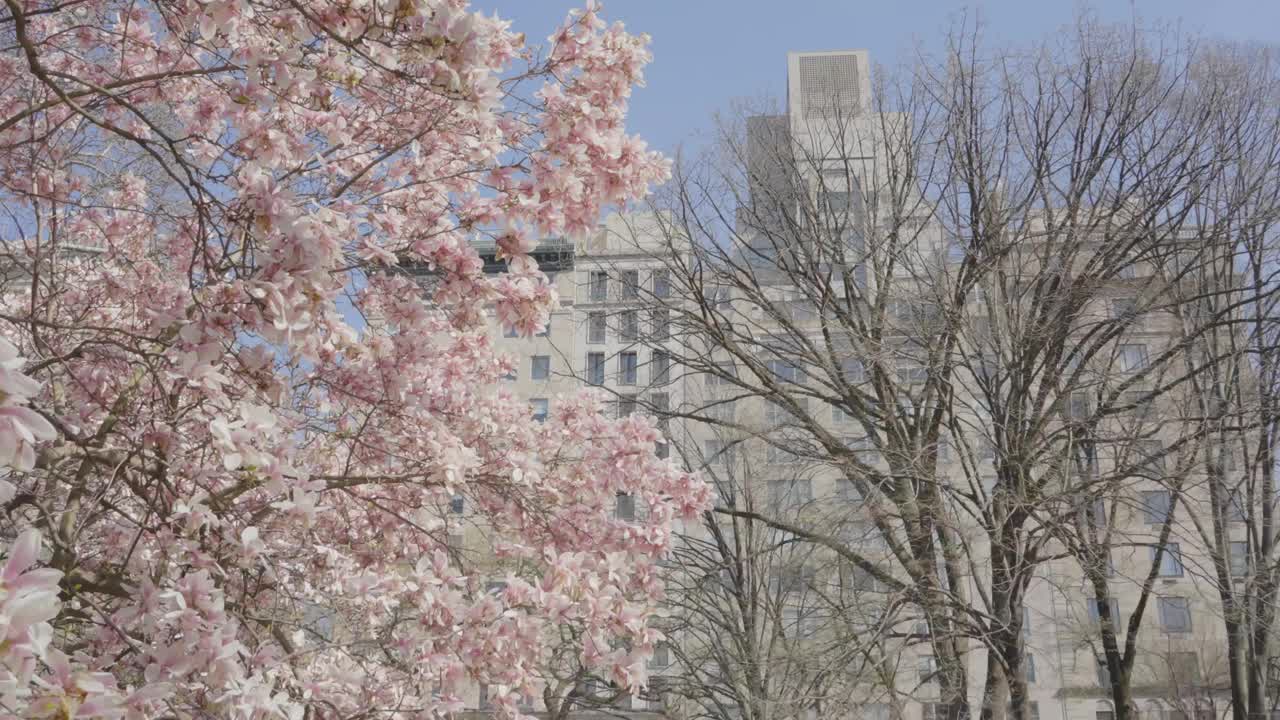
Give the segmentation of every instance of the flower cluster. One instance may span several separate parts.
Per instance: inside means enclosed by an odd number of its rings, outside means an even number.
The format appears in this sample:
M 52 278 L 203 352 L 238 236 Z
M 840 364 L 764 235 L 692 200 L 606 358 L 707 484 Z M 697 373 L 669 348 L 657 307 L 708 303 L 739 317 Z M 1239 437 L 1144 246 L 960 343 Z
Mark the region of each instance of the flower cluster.
M 421 718 L 460 709 L 481 682 L 500 689 L 493 700 L 509 715 L 565 668 L 637 687 L 657 635 L 648 624 L 661 593 L 655 569 L 677 521 L 706 507 L 707 487 L 654 453 L 657 430 L 645 419 L 606 420 L 593 397 L 565 399 L 545 424 L 532 421 L 528 407 L 498 389 L 505 366 L 490 339 L 490 318 L 529 334 L 543 326 L 558 298 L 529 255 L 533 237 L 587 231 L 605 209 L 638 198 L 667 174 L 667 162 L 625 132 L 626 101 L 648 58 L 646 40 L 604 23 L 595 4 L 571 15 L 538 53 L 502 20 L 471 11 L 464 0 L 175 0 L 88 0 L 68 4 L 8 3 L 11 46 L 0 57 L 0 201 L 7 207 L 0 355 L 0 461 L 11 468 L 0 501 L 18 528 L 0 586 L 0 708 L 30 717 Z M 498 242 L 508 271 L 486 276 L 475 242 Z M 614 517 L 619 492 L 647 510 L 632 522 Z
M 35 445 L 39 442 L 52 440 L 57 434 L 47 419 L 27 406 L 29 400 L 40 391 L 39 383 L 21 372 L 24 360 L 12 344 L 0 337 L 0 464 L 22 471 L 30 471 L 35 465 Z M 0 479 L 0 502 L 7 502 L 13 495 L 12 485 Z

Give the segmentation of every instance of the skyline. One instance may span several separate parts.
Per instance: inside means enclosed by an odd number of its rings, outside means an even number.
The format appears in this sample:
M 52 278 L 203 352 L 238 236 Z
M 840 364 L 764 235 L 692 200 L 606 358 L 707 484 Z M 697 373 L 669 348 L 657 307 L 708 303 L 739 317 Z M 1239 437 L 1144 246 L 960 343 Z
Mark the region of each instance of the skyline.
M 790 6 L 785 13 L 765 1 L 676 3 L 669 0 L 604 0 L 604 15 L 609 22 L 622 21 L 630 31 L 650 34 L 653 61 L 645 71 L 646 85 L 633 92 L 627 129 L 671 157 L 682 143 L 689 152 L 702 147 L 716 112 L 728 110 L 738 100 L 779 100 L 785 95 L 787 51 L 867 49 L 873 67 L 891 67 L 909 59 L 917 49 L 932 53 L 952 22 L 979 17 L 990 45 L 1023 45 L 1042 40 L 1071 21 L 1082 7 L 1111 23 L 1136 17 L 1147 23 L 1173 23 L 1190 34 L 1241 42 L 1280 42 L 1280 3 L 1257 0 L 1230 0 L 1214 3 L 1186 0 L 1109 2 L 1086 5 L 1070 2 L 1032 4 L 1006 0 L 978 2 L 931 0 L 913 3 L 909 13 L 902 5 L 854 3 L 838 0 L 811 0 Z M 543 44 L 569 10 L 583 3 L 509 0 L 476 0 L 472 8 L 512 20 L 513 26 L 527 33 L 529 44 Z

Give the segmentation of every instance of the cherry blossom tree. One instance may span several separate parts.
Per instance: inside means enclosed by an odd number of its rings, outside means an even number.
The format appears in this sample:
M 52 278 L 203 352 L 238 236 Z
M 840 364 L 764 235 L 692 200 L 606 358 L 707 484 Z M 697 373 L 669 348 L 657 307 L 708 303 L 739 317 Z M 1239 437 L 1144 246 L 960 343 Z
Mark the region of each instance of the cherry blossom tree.
M 643 417 L 607 420 L 592 396 L 565 399 L 544 424 L 495 383 L 512 363 L 491 346 L 487 317 L 529 335 L 542 327 L 558 297 L 526 253 L 536 236 L 587 231 L 606 207 L 639 198 L 668 172 L 665 160 L 623 129 L 628 96 L 649 57 L 646 39 L 604 22 L 594 4 L 571 14 L 541 50 L 529 47 L 507 22 L 471 11 L 463 0 L 81 0 L 5 0 L 0 15 L 0 336 L 0 507 L 0 714 L 35 717 L 418 718 L 452 712 L 481 683 L 505 716 L 546 687 L 546 662 L 572 637 L 577 662 L 623 687 L 640 687 L 657 633 L 648 623 L 662 592 L 655 567 L 678 517 L 693 517 L 708 504 L 705 485 L 653 453 L 659 432 Z M 488 277 L 469 241 L 488 234 L 498 241 L 508 271 Z M 631 493 L 648 509 L 638 521 L 613 517 L 617 494 Z M 401 267 L 429 266 L 441 280 L 428 297 Z

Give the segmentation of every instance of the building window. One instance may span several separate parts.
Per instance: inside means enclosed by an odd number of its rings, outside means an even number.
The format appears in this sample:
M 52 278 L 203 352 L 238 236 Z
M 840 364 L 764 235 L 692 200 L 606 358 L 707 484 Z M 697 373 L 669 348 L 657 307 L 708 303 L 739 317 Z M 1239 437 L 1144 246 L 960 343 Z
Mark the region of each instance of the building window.
M 624 521 L 634 521 L 636 514 L 636 505 L 634 496 L 624 493 L 617 493 L 615 500 L 615 518 Z
M 702 409 L 707 419 L 717 421 L 724 423 L 731 423 L 734 421 L 736 412 L 736 401 L 732 400 L 716 401 Z
M 313 602 L 302 601 L 302 629 L 326 642 L 333 642 L 333 629 L 334 621 L 338 615 L 332 608 Z
M 1111 314 L 1114 319 L 1123 320 L 1130 319 L 1137 316 L 1137 298 L 1129 297 L 1122 298 L 1116 298 L 1111 301 Z
M 798 593 L 813 585 L 814 568 L 801 564 L 788 564 L 774 570 L 771 577 L 772 590 L 776 593 Z
M 782 610 L 782 629 L 784 637 L 801 638 L 812 636 L 816 629 L 816 619 L 812 612 L 798 606 L 785 606 Z
M 838 537 L 851 546 L 862 548 L 869 552 L 877 553 L 887 550 L 888 544 L 880 530 L 872 522 L 858 521 L 842 523 L 837 532 Z
M 891 720 L 891 712 L 890 705 L 886 703 L 863 703 L 859 709 L 859 712 L 853 715 L 864 720 Z
M 1167 542 L 1164 547 L 1164 551 L 1160 555 L 1159 576 L 1164 577 L 1183 577 L 1184 569 L 1181 559 L 1179 542 Z M 1154 547 L 1150 549 L 1153 562 L 1159 549 Z
M 841 370 L 842 376 L 845 382 L 851 384 L 859 384 L 865 381 L 865 367 L 861 359 L 855 358 L 847 358 L 841 361 Z
M 864 498 L 856 483 L 847 478 L 840 478 L 836 480 L 836 494 L 839 499 L 845 502 L 861 502 Z
M 766 401 L 764 407 L 764 421 L 770 425 L 780 425 L 790 423 L 798 418 L 790 413 L 792 412 L 776 402 Z M 809 397 L 794 397 L 795 404 L 800 406 L 800 410 L 801 416 L 809 410 Z
M 670 336 L 670 313 L 668 309 L 664 308 L 660 308 L 651 310 L 652 340 L 667 340 Z
M 730 296 L 730 292 L 728 287 L 706 287 L 703 291 L 704 301 L 707 307 L 712 310 L 723 310 L 728 307 Z
M 943 703 L 921 702 L 921 720 L 949 720 L 948 710 L 948 706 Z
M 518 331 L 514 325 L 504 327 L 503 338 L 517 338 L 519 335 Z
M 668 394 L 664 392 L 656 392 L 650 394 L 649 401 L 652 408 L 652 414 L 656 417 L 658 430 L 665 435 L 669 432 L 670 420 L 668 416 L 670 408 L 670 399 Z
M 654 295 L 659 298 L 665 298 L 670 296 L 670 273 L 666 270 L 655 270 L 652 275 Z
M 1086 598 L 1088 610 L 1089 618 L 1092 623 L 1097 624 L 1101 622 L 1101 615 L 1100 608 L 1103 606 L 1097 598 Z M 1120 613 L 1119 602 L 1117 598 L 1110 598 L 1106 602 L 1110 615 L 1110 618 L 1113 626 L 1119 626 Z
M 1148 349 L 1145 344 L 1123 344 L 1118 347 L 1119 362 L 1121 372 L 1127 373 L 1140 371 L 1146 368 L 1149 362 Z
M 845 438 L 844 443 L 854 454 L 857 459 L 862 463 L 868 465 L 874 465 L 880 462 L 882 458 L 881 454 L 879 450 L 872 439 L 868 437 L 862 437 L 858 438 Z
M 665 392 L 661 393 L 655 392 L 650 395 L 650 402 L 653 407 L 655 414 L 658 416 L 660 424 L 666 423 L 667 419 L 665 415 L 670 409 L 669 395 Z
M 1139 456 L 1138 460 L 1144 469 L 1153 474 L 1159 476 L 1163 474 L 1165 449 L 1158 440 L 1143 440 L 1136 443 L 1136 450 Z
M 626 300 L 636 300 L 639 296 L 639 270 L 627 270 L 622 272 L 622 297 Z
M 635 395 L 621 395 L 618 400 L 618 417 L 621 418 L 627 417 L 635 413 L 637 406 L 637 399 Z
M 1144 520 L 1146 524 L 1163 524 L 1170 518 L 1171 510 L 1171 493 L 1165 489 L 1157 491 L 1143 491 L 1142 496 L 1142 507 L 1144 514 Z
M 593 352 L 587 354 L 587 381 L 589 385 L 599 386 L 603 385 L 605 380 L 605 355 L 601 352 Z
M 532 416 L 535 421 L 544 423 L 548 416 L 549 408 L 549 401 L 545 398 L 532 398 L 529 402 L 532 409 Z
M 1189 633 L 1192 628 L 1192 621 L 1188 599 L 1184 597 L 1158 597 L 1159 620 L 1162 630 L 1168 633 Z
M 854 287 L 859 288 L 867 287 L 867 263 L 854 263 L 854 269 L 852 269 L 852 281 L 854 281 Z M 856 236 L 859 242 L 861 241 L 861 236 Z M 862 253 L 860 251 L 858 255 Z
M 450 500 L 450 511 L 454 514 L 463 514 L 465 507 L 465 498 L 460 495 L 453 495 Z
M 621 313 L 621 320 L 619 333 L 622 340 L 627 341 L 634 341 L 638 339 L 639 335 L 639 328 L 638 311 L 634 310 L 626 310 Z
M 1246 522 L 1245 499 L 1239 489 L 1235 489 L 1229 492 L 1226 510 L 1227 522 Z
M 804 505 L 812 501 L 812 482 L 808 479 L 781 479 L 769 481 L 768 486 L 770 507 L 776 510 Z
M 549 337 L 551 328 L 553 316 L 549 315 L 546 323 L 536 334 L 537 337 Z
M 1193 652 L 1178 651 L 1169 653 L 1168 661 L 1171 677 L 1174 683 L 1184 687 L 1188 685 L 1198 683 L 1200 679 L 1200 670 L 1197 655 Z
M 769 444 L 766 449 L 766 461 L 771 464 L 789 464 L 798 462 L 799 458 L 796 454 L 788 450 Z
M 720 386 L 732 384 L 732 379 L 737 379 L 736 364 L 732 362 L 716 362 L 714 371 L 707 373 L 706 382 L 707 386 Z
M 1034 684 L 1036 681 L 1036 673 L 1035 656 L 1026 652 L 1023 662 L 1023 673 L 1025 681 L 1029 684 Z
M 1092 527 L 1099 528 L 1105 528 L 1108 524 L 1108 518 L 1105 499 L 1099 497 L 1091 501 L 1087 506 L 1085 510 L 1086 518 Z
M 994 462 L 996 454 L 995 450 L 995 446 L 991 438 L 984 436 L 976 438 L 977 453 L 980 460 Z
M 931 655 L 924 655 L 917 658 L 918 672 L 918 681 L 921 683 L 931 682 L 937 673 L 937 666 L 935 657 Z
M 1066 415 L 1069 420 L 1078 421 L 1087 420 L 1091 414 L 1090 402 L 1088 394 L 1084 392 L 1072 392 L 1067 396 L 1066 407 Z
M 505 381 L 514 381 L 518 379 L 518 374 L 517 369 L 513 368 L 506 373 L 501 377 Z
M 704 442 L 705 453 L 705 457 L 708 462 L 727 464 L 731 464 L 733 460 L 733 453 L 734 445 L 724 440 L 708 440 Z
M 1217 458 L 1221 459 L 1221 470 L 1224 472 L 1233 472 L 1237 470 L 1237 456 L 1230 444 L 1226 444 L 1222 448 L 1220 452 L 1216 453 Z
M 1229 561 L 1231 575 L 1234 577 L 1244 577 L 1248 575 L 1248 543 L 1234 541 L 1229 543 L 1230 556 Z
M 1119 401 L 1123 414 L 1133 417 L 1139 420 L 1146 420 L 1150 418 L 1152 413 L 1152 395 L 1145 391 L 1126 391 L 1120 394 Z
M 779 359 L 772 359 L 768 361 L 768 368 L 774 379 L 780 382 L 795 383 L 804 383 L 804 374 L 799 368 L 787 360 Z
M 588 335 L 587 342 L 593 344 L 602 344 L 606 342 L 606 315 L 602 312 L 597 311 L 588 313 Z
M 1107 662 L 1105 658 L 1097 658 L 1097 681 L 1100 687 L 1111 687 L 1111 676 Z
M 937 462 L 945 463 L 950 462 L 952 454 L 952 448 L 950 440 L 945 437 L 941 437 L 934 447 Z
M 897 365 L 897 376 L 899 384 L 913 384 L 926 382 L 928 377 L 928 369 L 917 362 L 911 361 L 899 361 Z
M 1114 720 L 1115 716 L 1114 711 L 1110 709 L 1110 706 L 1106 706 L 1106 709 L 1099 709 L 1095 711 L 1095 720 Z M 1110 686 L 1110 682 L 1104 683 L 1100 682 L 1099 684 L 1106 686 Z
M 652 353 L 651 360 L 651 384 L 656 385 L 667 385 L 670 381 L 670 366 L 671 360 L 670 355 L 667 351 L 661 350 L 656 350 Z
M 589 275 L 589 284 L 590 300 L 597 302 L 602 302 L 607 299 L 608 289 L 608 276 L 606 272 L 602 271 L 591 271 Z
M 638 381 L 638 367 L 637 354 L 634 352 L 623 352 L 619 354 L 619 373 L 618 382 L 622 385 L 635 385 Z
M 832 421 L 836 423 L 847 423 L 855 421 L 855 416 L 841 405 L 839 404 L 832 404 Z
M 657 669 L 667 668 L 670 664 L 670 651 L 667 643 L 659 642 L 655 646 L 651 657 L 648 664 L 650 668 Z
M 550 371 L 550 356 L 542 355 L 536 355 L 531 357 L 531 378 L 534 380 L 548 380 Z
M 851 562 L 841 561 L 839 568 L 841 582 L 845 590 L 853 592 L 863 592 L 882 593 L 887 588 L 875 576 L 864 568 Z

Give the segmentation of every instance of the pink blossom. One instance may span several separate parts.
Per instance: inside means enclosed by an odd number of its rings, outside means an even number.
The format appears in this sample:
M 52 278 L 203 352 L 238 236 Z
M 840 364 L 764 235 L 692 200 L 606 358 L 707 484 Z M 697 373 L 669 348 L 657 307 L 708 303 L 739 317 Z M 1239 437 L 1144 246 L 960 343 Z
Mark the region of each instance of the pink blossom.
M 23 32 L 40 65 L 63 85 L 82 77 L 119 94 L 78 96 L 95 114 L 91 123 L 21 61 L 0 68 L 0 122 L 19 110 L 33 114 L 0 130 L 3 203 L 21 216 L 48 218 L 66 252 L 20 236 L 10 262 L 41 274 L 38 290 L 15 285 L 0 300 L 9 323 L 0 347 L 0 463 L 15 471 L 0 482 L 0 502 L 30 492 L 44 511 L 25 516 L 0 581 L 0 706 L 23 717 L 422 717 L 458 711 L 472 681 L 507 687 L 498 709 L 512 715 L 516 696 L 547 685 L 556 657 L 576 657 L 598 674 L 641 684 L 650 620 L 662 593 L 651 567 L 668 545 L 675 519 L 706 507 L 705 485 L 654 454 L 657 433 L 650 422 L 604 420 L 597 397 L 565 397 L 545 424 L 533 423 L 524 404 L 493 387 L 503 367 L 488 332 L 491 317 L 528 335 L 544 327 L 559 298 L 530 255 L 537 238 L 591 229 L 608 208 L 639 199 L 666 174 L 666 161 L 626 133 L 626 102 L 648 59 L 646 39 L 605 24 L 595 6 L 569 19 L 538 62 L 505 20 L 475 12 L 462 0 L 369 3 L 319 0 L 288 6 L 252 0 L 184 0 L 164 5 L 87 0 L 26 15 Z M 506 271 L 488 275 L 474 244 L 495 226 Z M 505 591 L 490 594 L 472 559 L 477 553 L 504 564 Z M 77 570 L 72 579 L 42 565 L 39 531 L 59 538 L 58 558 Z M 509 102 L 502 80 L 518 73 L 544 85 L 537 98 Z M 649 511 L 630 524 L 612 517 L 617 491 L 631 492 Z M 350 639 L 381 644 L 353 660 Z

